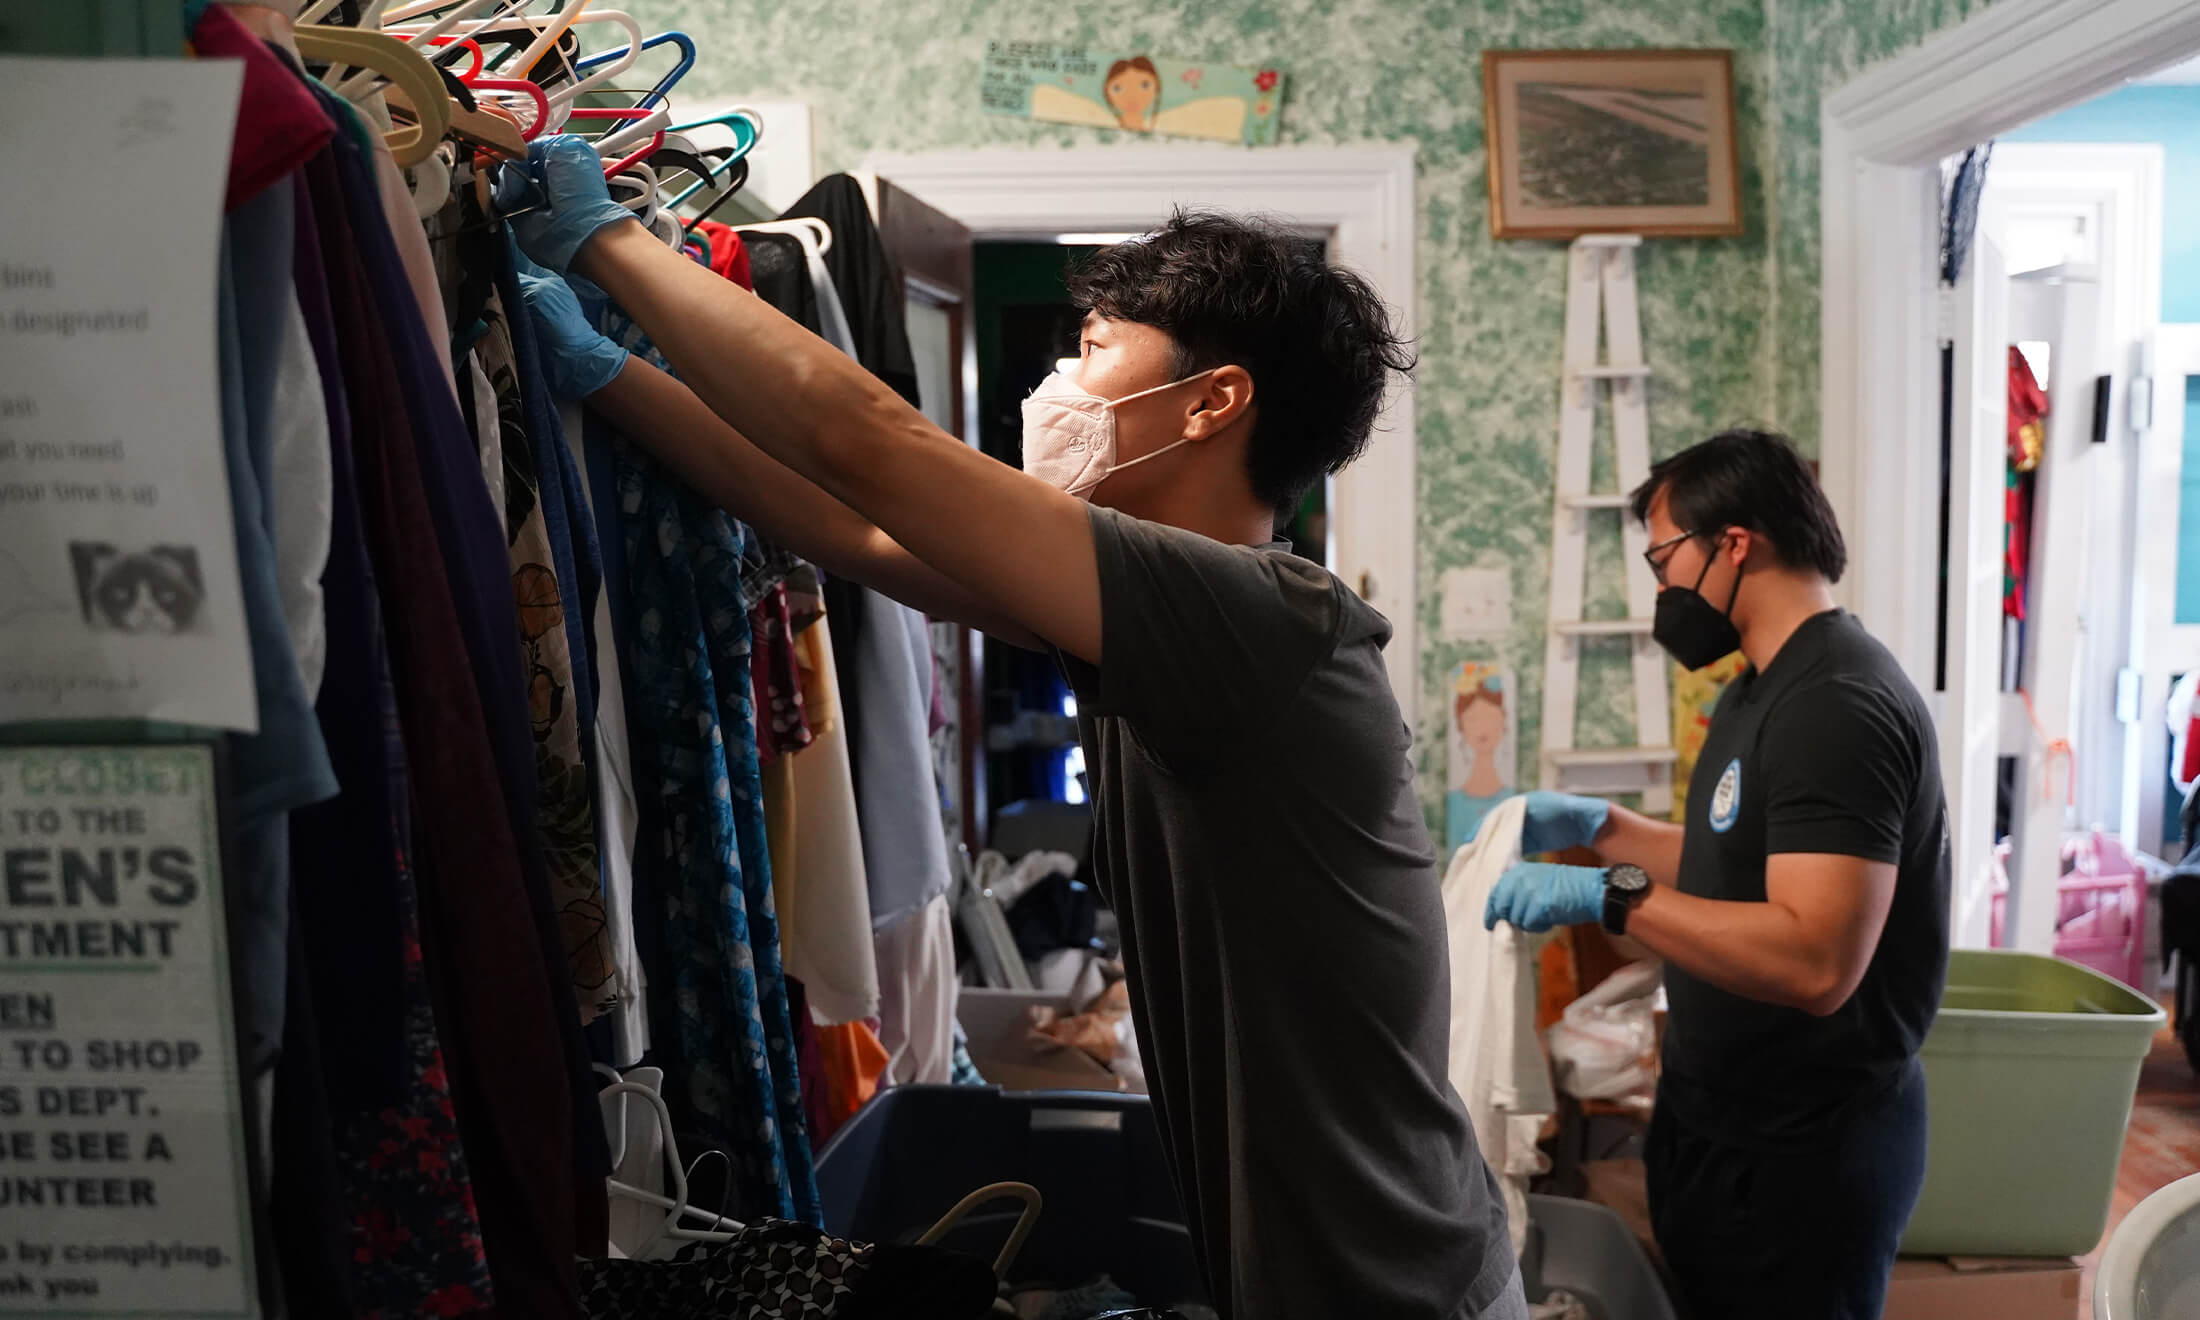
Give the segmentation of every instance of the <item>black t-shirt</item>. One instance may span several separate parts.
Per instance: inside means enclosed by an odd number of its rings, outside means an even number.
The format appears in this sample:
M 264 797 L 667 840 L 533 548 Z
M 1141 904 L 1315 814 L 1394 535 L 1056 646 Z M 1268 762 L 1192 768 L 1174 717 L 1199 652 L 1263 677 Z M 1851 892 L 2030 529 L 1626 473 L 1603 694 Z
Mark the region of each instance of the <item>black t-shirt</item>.
M 1665 979 L 1670 1003 L 1659 1103 L 1703 1136 L 1765 1146 L 1808 1144 L 1878 1098 L 1914 1057 L 1938 1009 L 1948 954 L 1949 844 L 1935 733 L 1923 701 L 1889 652 L 1848 613 L 1835 609 L 1804 622 L 1761 673 L 1747 670 L 1721 696 L 1691 781 L 1678 886 L 1683 892 L 1711 899 L 1763 902 L 1767 857 L 1785 853 L 1840 854 L 1896 865 L 1898 880 L 1882 935 L 1858 989 L 1838 1011 L 1824 1017 L 1731 994 L 1668 963 Z
M 1193 1236 L 1225 1320 L 1452 1320 L 1479 1315 L 1510 1281 L 1514 1267 L 1504 1205 L 1447 1073 L 1451 1004 L 1445 916 L 1404 725 L 1380 659 L 1390 625 L 1326 571 L 1282 547 L 1241 547 L 1094 508 L 1104 650 L 1098 670 L 1066 657 L 1095 795 L 1094 879 L 1120 918 L 1142 1058 Z

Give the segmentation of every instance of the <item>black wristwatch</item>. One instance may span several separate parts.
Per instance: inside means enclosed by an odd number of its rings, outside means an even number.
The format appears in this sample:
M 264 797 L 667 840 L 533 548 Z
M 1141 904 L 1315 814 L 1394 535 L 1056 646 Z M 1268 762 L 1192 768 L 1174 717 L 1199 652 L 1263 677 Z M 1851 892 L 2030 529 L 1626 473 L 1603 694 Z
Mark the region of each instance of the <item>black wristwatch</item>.
M 1651 888 L 1651 878 L 1643 868 L 1630 864 L 1619 864 L 1606 869 L 1604 873 L 1605 885 L 1601 924 L 1609 934 L 1625 935 L 1629 912 L 1644 900 Z

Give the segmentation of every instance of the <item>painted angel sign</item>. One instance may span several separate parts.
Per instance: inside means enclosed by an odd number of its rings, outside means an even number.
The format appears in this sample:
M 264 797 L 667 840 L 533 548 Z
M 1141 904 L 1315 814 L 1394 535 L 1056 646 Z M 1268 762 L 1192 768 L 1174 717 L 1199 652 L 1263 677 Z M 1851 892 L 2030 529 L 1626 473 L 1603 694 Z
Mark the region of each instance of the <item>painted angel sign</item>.
M 1031 42 L 988 42 L 980 96 L 986 111 L 1059 123 L 1265 145 L 1275 140 L 1283 74 L 1272 68 L 1207 64 L 1161 58 L 1139 52 L 1112 52 Z

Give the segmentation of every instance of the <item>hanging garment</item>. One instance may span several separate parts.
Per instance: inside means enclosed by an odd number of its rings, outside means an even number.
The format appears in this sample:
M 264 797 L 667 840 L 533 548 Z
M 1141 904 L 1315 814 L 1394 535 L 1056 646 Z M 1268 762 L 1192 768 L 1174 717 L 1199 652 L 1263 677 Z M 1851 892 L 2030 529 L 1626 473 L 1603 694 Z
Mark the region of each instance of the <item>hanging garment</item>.
M 914 406 L 918 403 L 917 371 L 907 333 L 904 294 L 899 280 L 895 278 L 860 183 L 846 174 L 831 175 L 817 183 L 784 212 L 784 218 L 817 218 L 829 225 L 835 241 L 822 258 L 853 338 L 852 356 Z
M 422 960 L 419 910 L 412 871 L 409 778 L 380 607 L 362 524 L 351 438 L 351 417 L 316 221 L 300 179 L 296 295 L 320 371 L 330 452 L 332 532 L 325 578 L 330 660 L 316 711 L 343 793 L 293 815 L 292 871 L 313 881 L 296 885 L 295 929 L 312 1017 L 320 1037 L 343 1046 L 320 1051 L 314 1076 L 325 1091 L 321 1129 L 329 1141 L 341 1194 L 316 1187 L 315 1203 L 334 1201 L 348 1235 L 344 1255 L 349 1292 L 362 1316 L 458 1315 L 490 1305 L 492 1294 L 482 1233 Z
M 783 582 L 775 584 L 750 610 L 752 637 L 752 685 L 758 705 L 758 748 L 760 760 L 768 766 L 782 756 L 809 746 L 815 737 L 806 717 L 788 595 Z
M 192 48 L 200 58 L 237 59 L 243 66 L 234 144 L 230 158 L 224 209 L 230 211 L 291 174 L 326 145 L 336 125 L 280 56 L 223 7 L 206 8 L 190 29 Z
M 670 1261 L 589 1260 L 582 1265 L 585 1313 L 593 1320 L 979 1320 L 991 1313 L 997 1282 L 986 1262 L 939 1248 L 852 1243 L 803 1224 L 767 1219 L 743 1228 L 729 1242 L 695 1244 Z
M 271 1066 L 283 1035 L 290 890 L 285 812 L 335 795 L 337 786 L 287 626 L 277 549 L 280 519 L 326 519 L 326 508 L 284 508 L 275 464 L 279 435 L 277 372 L 292 325 L 296 200 L 292 187 L 276 183 L 228 213 L 220 258 L 218 339 L 224 448 L 236 552 L 259 716 L 259 732 L 229 737 L 237 826 L 231 892 L 241 918 L 237 970 L 240 1043 L 246 1075 L 258 1076 Z M 109 555 L 139 554 L 141 546 L 107 546 Z M 301 532 L 303 541 L 326 537 L 325 526 Z
M 880 981 L 880 1039 L 891 1057 L 890 1077 L 895 1084 L 947 1084 L 951 1078 L 957 991 L 953 934 L 947 896 L 942 893 L 911 914 L 878 930 L 875 937 Z
M 476 432 L 495 430 L 504 463 L 504 522 L 537 767 L 534 809 L 549 869 L 550 899 L 556 911 L 568 970 L 583 1023 L 618 1005 L 619 989 L 602 894 L 592 784 L 583 753 L 581 710 L 594 708 L 585 671 L 576 673 L 576 656 L 585 664 L 585 652 L 575 651 L 566 621 L 582 611 L 565 600 L 575 568 L 554 551 L 546 516 L 546 504 L 538 457 L 562 451 L 562 437 L 535 435 L 522 399 L 519 365 L 503 298 L 491 295 L 476 350 L 497 399 L 495 414 L 474 420 Z
M 1473 843 L 1456 851 L 1441 883 L 1450 953 L 1451 1015 L 1449 1077 L 1473 1121 L 1477 1143 L 1503 1189 L 1515 1254 L 1525 1247 L 1528 1226 L 1527 1193 L 1530 1178 L 1549 1169 L 1537 1145 L 1544 1123 L 1558 1108 L 1535 1027 L 1535 962 L 1530 937 L 1507 925 L 1485 931 L 1482 921 L 1489 895 L 1507 868 L 1521 860 L 1520 838 L 1526 798 L 1514 796 L 1487 814 Z
M 818 1209 L 772 899 L 750 685 L 748 617 L 739 595 L 740 542 L 736 525 L 634 447 L 621 445 L 618 494 L 635 622 L 629 689 L 636 751 L 637 795 L 652 818 L 654 834 L 643 836 L 660 912 L 664 993 L 653 992 L 651 1040 L 669 1075 L 665 1095 L 681 1127 L 725 1147 L 736 1159 L 743 1208 L 812 1220 Z
M 858 1021 L 818 1027 L 818 1046 L 826 1090 L 821 1102 L 827 1119 L 816 1140 L 823 1143 L 872 1099 L 886 1079 L 893 1060 L 869 1022 Z
M 708 242 L 711 252 L 710 267 L 714 272 L 746 289 L 755 291 L 749 254 L 742 238 L 731 226 L 718 221 L 704 220 L 697 227 L 697 234 Z
M 498 1304 L 531 1316 L 569 1316 L 579 1245 L 574 1122 L 556 999 L 536 906 L 509 802 L 507 759 L 498 756 L 480 678 L 510 675 L 503 693 L 517 707 L 517 664 L 494 666 L 488 645 L 468 645 L 466 614 L 485 623 L 509 597 L 500 565 L 486 583 L 472 576 L 460 601 L 421 463 L 434 394 L 429 345 L 403 332 L 410 290 L 379 212 L 370 165 L 342 132 L 307 170 L 325 252 L 346 254 L 327 266 L 342 358 L 355 380 L 349 392 L 366 537 L 383 595 L 399 709 L 417 790 L 426 963 L 440 1008 L 437 1025 L 453 1065 L 454 1098 L 471 1165 Z M 605 1158 L 599 1129 L 593 1173 L 599 1224 Z M 502 544 L 483 496 L 479 511 L 499 566 Z M 480 490 L 473 457 L 461 436 L 459 457 Z
M 853 1022 L 877 1015 L 880 1005 L 879 979 L 863 847 L 829 628 L 813 628 L 797 638 L 797 656 L 814 738 L 810 748 L 791 756 L 782 791 L 792 799 L 784 807 L 794 826 L 787 834 L 796 862 L 785 898 L 797 935 L 786 947 L 787 969 L 805 982 L 812 1015 L 822 1026 Z M 768 806 L 774 781 L 766 780 Z
M 2004 583 L 2003 616 L 2021 621 L 2025 618 L 2032 511 L 2035 503 L 2036 471 L 2044 455 L 2049 400 L 2018 347 L 2008 348 L 2007 455 L 2005 471 Z
M 606 919 L 618 973 L 619 1005 L 612 1017 L 612 1065 L 623 1068 L 639 1061 L 649 1048 L 647 979 L 639 943 L 635 865 L 638 816 L 626 710 L 624 664 L 612 617 L 614 594 L 623 594 L 623 555 L 613 564 L 622 542 L 614 524 L 612 537 L 598 542 L 603 580 L 591 611 L 588 650 L 598 657 L 595 669 L 596 786 L 601 874 Z M 561 406 L 561 429 L 570 460 L 575 495 L 591 509 L 615 509 L 615 490 L 598 490 L 586 468 L 586 424 L 578 403 Z

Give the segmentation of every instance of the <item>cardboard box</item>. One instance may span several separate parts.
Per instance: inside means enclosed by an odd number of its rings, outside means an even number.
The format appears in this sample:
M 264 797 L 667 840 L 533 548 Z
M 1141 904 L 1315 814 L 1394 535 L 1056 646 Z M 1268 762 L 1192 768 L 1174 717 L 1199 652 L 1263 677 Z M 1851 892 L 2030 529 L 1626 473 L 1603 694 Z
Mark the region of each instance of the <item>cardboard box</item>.
M 1125 1081 L 1081 1050 L 1032 1037 L 1029 1009 L 1043 1005 L 1064 1014 L 1072 1012 L 1070 996 L 1038 992 L 963 986 L 959 991 L 957 1015 L 963 1026 L 972 1060 L 987 1082 L 1010 1091 L 1061 1090 L 1120 1092 L 1129 1089 Z
M 1904 1258 L 1895 1263 L 1881 1320 L 2073 1320 L 2077 1313 L 2081 1278 L 2080 1265 L 2068 1258 Z M 1648 1209 L 1644 1164 L 1637 1159 L 1586 1162 L 1581 1169 L 1587 1181 L 1587 1198 L 1618 1213 L 1656 1261 L 1662 1261 L 1654 1241 Z
M 2082 1273 L 2077 1262 L 2067 1258 L 1904 1258 L 1896 1262 L 1881 1320 L 2070 1320 L 2077 1315 Z

